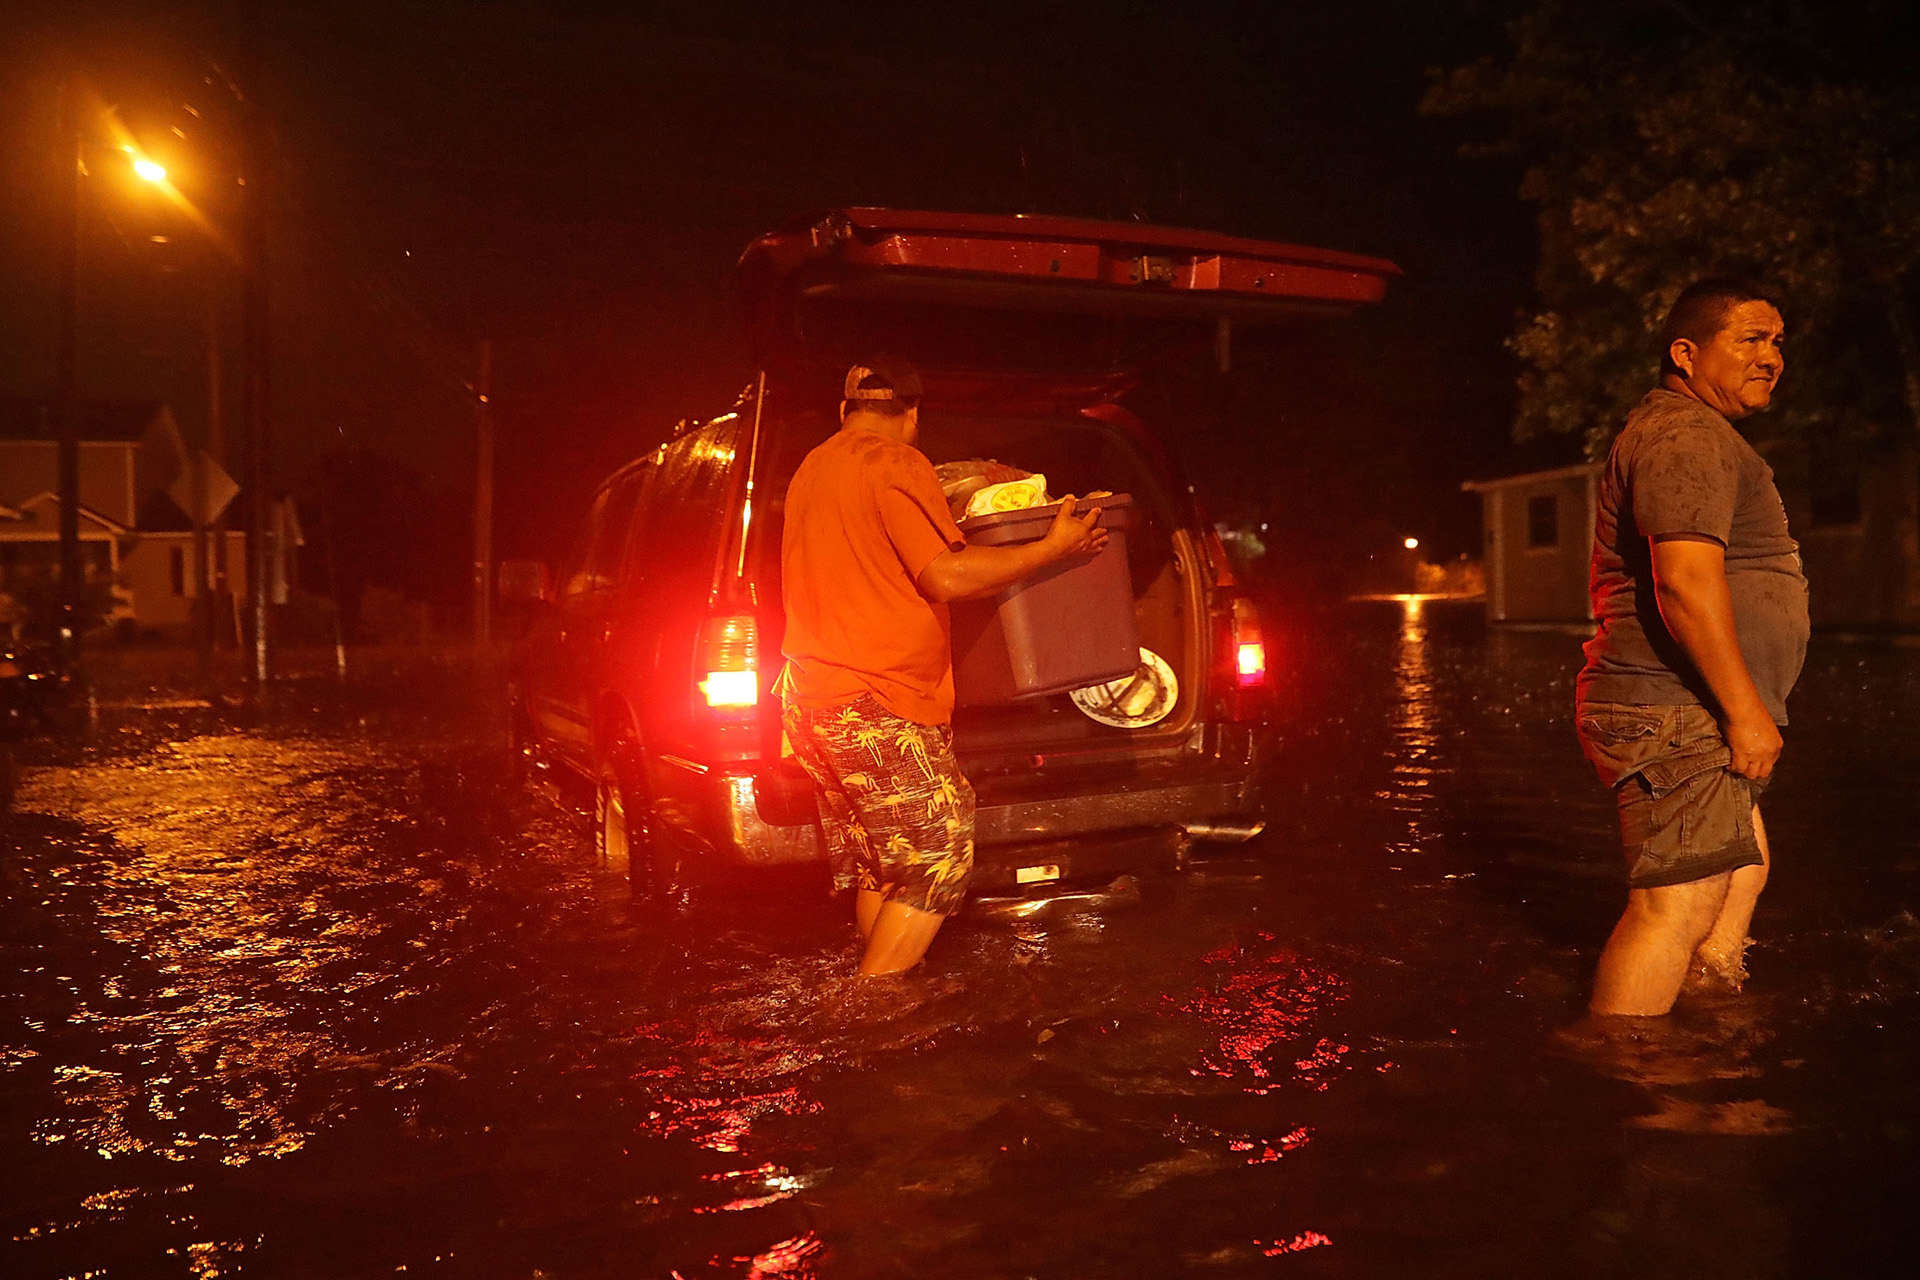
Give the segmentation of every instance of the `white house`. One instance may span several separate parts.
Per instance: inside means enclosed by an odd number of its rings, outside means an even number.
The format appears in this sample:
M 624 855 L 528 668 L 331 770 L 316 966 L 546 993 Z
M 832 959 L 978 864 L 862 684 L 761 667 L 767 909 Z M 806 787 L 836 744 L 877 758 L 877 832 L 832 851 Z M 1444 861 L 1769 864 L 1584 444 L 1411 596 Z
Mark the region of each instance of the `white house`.
M 195 534 L 176 492 L 192 458 L 169 408 L 155 404 L 89 403 L 81 412 L 79 532 L 84 570 L 89 581 L 113 583 L 116 603 L 109 623 L 180 637 L 191 629 L 195 599 L 211 591 L 223 566 L 227 581 L 239 586 L 245 578 L 246 533 L 234 528 L 206 541 L 204 575 L 195 575 Z M 32 401 L 0 400 L 0 628 L 19 622 L 16 594 L 29 583 L 50 581 L 59 575 L 58 452 L 45 407 Z M 285 535 L 271 540 L 270 553 L 283 546 L 269 569 L 281 600 L 292 571 L 290 556 L 301 540 L 288 503 L 275 524 Z

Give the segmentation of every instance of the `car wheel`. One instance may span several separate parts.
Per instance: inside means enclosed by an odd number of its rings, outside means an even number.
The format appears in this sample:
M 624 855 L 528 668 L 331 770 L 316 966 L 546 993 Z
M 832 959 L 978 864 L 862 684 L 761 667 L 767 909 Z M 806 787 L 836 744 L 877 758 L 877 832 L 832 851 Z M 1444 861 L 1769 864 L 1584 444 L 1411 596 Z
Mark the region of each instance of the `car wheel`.
M 603 766 L 595 787 L 594 814 L 594 837 L 596 857 L 613 871 L 625 870 L 634 899 L 649 906 L 668 907 L 683 905 L 684 893 L 677 850 L 671 841 L 652 829 L 652 807 L 644 787 L 637 783 L 639 769 L 628 750 L 615 751 L 614 760 Z

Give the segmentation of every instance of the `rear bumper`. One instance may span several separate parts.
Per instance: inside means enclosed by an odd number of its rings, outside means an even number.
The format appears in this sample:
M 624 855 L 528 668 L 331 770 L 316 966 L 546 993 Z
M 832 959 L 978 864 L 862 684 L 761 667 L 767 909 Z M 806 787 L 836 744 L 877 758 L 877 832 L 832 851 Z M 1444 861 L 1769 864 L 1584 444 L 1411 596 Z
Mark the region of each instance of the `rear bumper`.
M 1227 726 L 1201 757 L 1112 768 L 1094 767 L 1054 779 L 1027 777 L 1011 784 L 987 778 L 977 781 L 976 844 L 980 865 L 1023 860 L 1034 846 L 1139 837 L 1144 833 L 1177 834 L 1184 839 L 1246 839 L 1264 822 L 1263 779 L 1271 751 L 1266 737 L 1253 726 Z M 653 780 L 660 819 L 721 862 L 745 866 L 779 866 L 825 861 L 814 820 L 811 782 L 792 765 L 733 773 L 665 757 Z

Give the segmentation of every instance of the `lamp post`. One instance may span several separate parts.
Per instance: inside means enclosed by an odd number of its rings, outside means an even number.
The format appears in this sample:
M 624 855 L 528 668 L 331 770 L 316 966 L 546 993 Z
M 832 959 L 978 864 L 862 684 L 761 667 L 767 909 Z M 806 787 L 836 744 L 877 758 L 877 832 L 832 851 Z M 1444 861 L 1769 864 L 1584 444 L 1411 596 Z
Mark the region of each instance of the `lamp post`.
M 77 665 L 83 630 L 81 603 L 86 577 L 79 536 L 80 474 L 79 314 L 85 203 L 89 176 L 86 154 L 87 130 L 83 116 L 86 97 L 76 74 L 70 72 L 62 79 L 58 103 L 59 154 L 71 161 L 71 172 L 62 181 L 64 213 L 59 270 L 61 299 L 55 373 L 56 483 L 59 507 L 57 538 L 59 562 L 56 646 L 61 665 L 70 670 Z M 135 174 L 153 184 L 165 181 L 165 167 L 129 151 Z
M 59 569 L 58 611 L 55 633 L 59 662 L 70 670 L 77 662 L 79 642 L 79 606 L 82 583 L 82 569 L 78 533 L 79 482 L 78 335 L 80 258 L 85 172 L 80 115 L 81 89 L 71 73 L 62 81 L 58 114 L 63 156 L 71 157 L 72 168 L 62 185 L 65 209 L 60 265 L 61 306 L 55 370 L 56 459 L 59 506 L 58 533 Z

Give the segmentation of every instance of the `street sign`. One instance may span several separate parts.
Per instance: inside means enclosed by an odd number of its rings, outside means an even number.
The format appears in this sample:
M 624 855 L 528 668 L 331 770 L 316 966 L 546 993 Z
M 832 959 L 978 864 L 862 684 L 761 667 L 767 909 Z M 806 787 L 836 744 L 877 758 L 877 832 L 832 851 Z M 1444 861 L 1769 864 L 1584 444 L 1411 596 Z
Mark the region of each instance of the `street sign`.
M 195 450 L 187 459 L 179 474 L 167 490 L 169 496 L 197 526 L 209 525 L 221 515 L 239 491 L 239 486 L 206 450 Z

